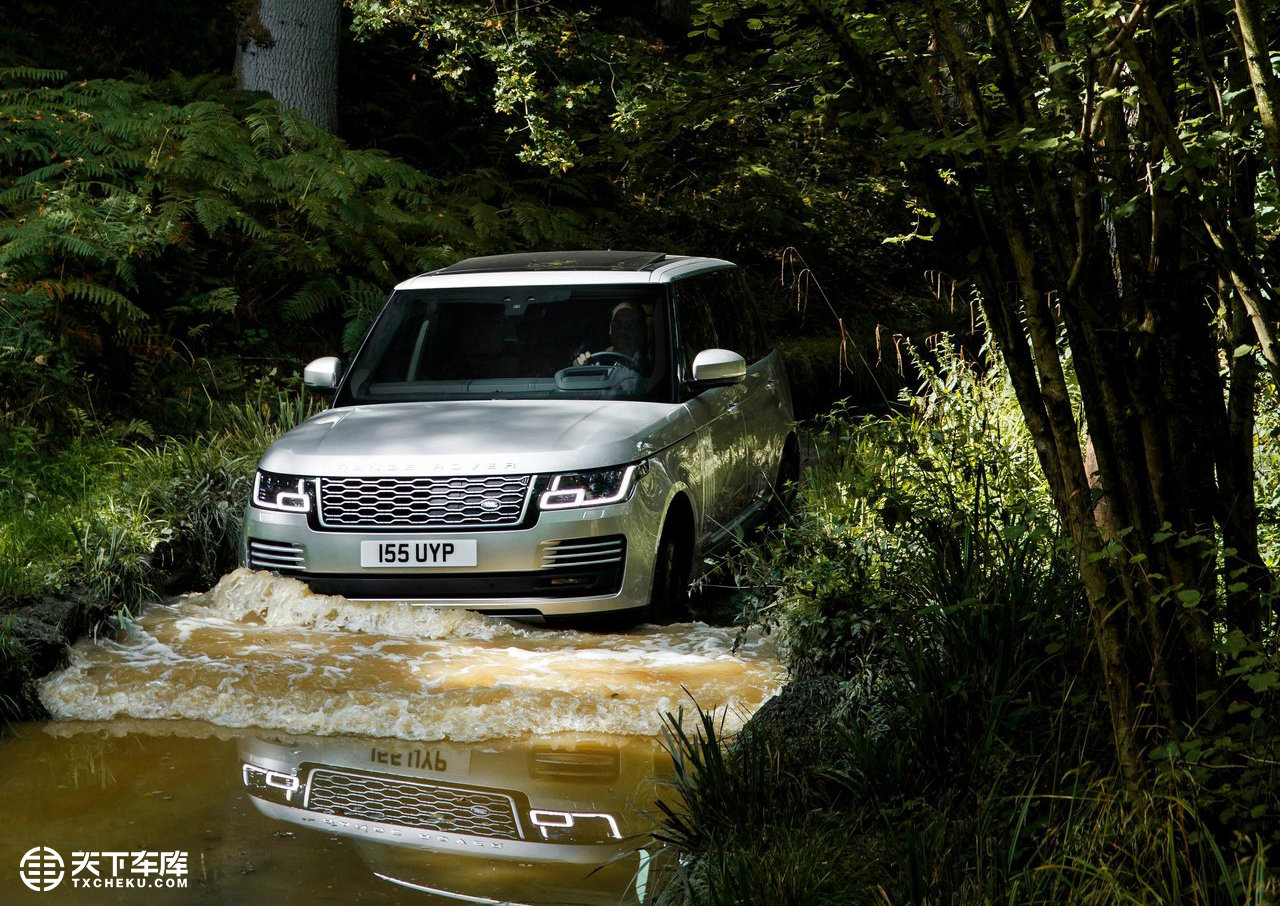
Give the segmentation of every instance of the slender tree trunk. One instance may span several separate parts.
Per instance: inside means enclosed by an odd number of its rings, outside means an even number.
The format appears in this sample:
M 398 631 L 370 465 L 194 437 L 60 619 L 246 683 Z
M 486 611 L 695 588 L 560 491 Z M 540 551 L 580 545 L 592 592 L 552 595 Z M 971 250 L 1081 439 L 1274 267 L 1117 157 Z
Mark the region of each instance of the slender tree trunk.
M 258 0 L 255 10 L 241 23 L 241 42 L 237 51 L 236 70 L 240 88 L 267 91 L 285 107 L 297 110 L 322 129 L 333 131 L 336 125 L 337 58 L 340 11 L 340 0 Z
M 1237 16 L 1238 30 L 1244 53 L 1245 63 L 1253 89 L 1266 147 L 1273 168 L 1280 172 L 1280 88 L 1269 55 L 1269 43 L 1262 10 L 1257 0 L 1235 0 L 1234 6 Z

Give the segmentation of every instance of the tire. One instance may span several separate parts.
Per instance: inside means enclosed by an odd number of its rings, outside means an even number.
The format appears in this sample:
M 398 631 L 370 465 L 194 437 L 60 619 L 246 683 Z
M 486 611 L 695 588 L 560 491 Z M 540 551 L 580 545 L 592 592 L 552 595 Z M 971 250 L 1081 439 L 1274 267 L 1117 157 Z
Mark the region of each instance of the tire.
M 688 617 L 691 553 L 687 541 L 678 524 L 669 519 L 664 526 L 657 550 L 648 606 L 644 614 L 647 621 L 664 624 Z

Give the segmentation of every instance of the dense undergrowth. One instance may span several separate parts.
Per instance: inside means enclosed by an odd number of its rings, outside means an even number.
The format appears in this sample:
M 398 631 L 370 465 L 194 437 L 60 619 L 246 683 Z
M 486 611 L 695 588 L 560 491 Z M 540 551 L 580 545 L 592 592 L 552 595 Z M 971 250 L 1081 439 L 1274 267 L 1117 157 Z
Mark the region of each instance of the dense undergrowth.
M 208 402 L 241 396 L 274 367 L 357 344 L 390 288 L 401 279 L 472 253 L 526 246 L 581 244 L 581 212 L 557 203 L 553 191 L 534 196 L 482 169 L 436 177 L 376 150 L 355 148 L 262 96 L 236 91 L 222 78 L 173 76 L 159 81 L 83 80 L 60 84 L 66 72 L 0 69 L 0 111 L 7 135 L 0 147 L 0 377 L 7 389 L 0 424 L 73 432 L 75 425 L 63 417 L 69 404 L 94 412 L 99 421 L 142 419 L 162 433 L 194 433 L 208 420 Z
M 277 435 L 302 420 L 312 403 L 306 396 L 266 390 L 242 406 L 214 405 L 208 427 L 193 435 L 156 442 L 128 437 L 128 425 L 110 429 L 85 420 L 77 434 L 55 449 L 42 448 L 33 429 L 0 432 L 0 613 L 45 596 L 71 596 L 99 618 L 119 624 L 165 593 L 206 587 L 236 562 L 240 521 L 257 457 Z
M 795 518 L 766 548 L 750 555 L 743 583 L 757 588 L 753 617 L 780 633 L 794 683 L 730 741 L 708 719 L 693 730 L 669 727 L 678 776 L 660 836 L 677 854 L 663 901 L 683 904 L 966 903 L 1272 903 L 1280 896 L 1274 844 L 1280 835 L 1280 708 L 1276 700 L 1274 636 L 1260 652 L 1225 634 L 1220 645 L 1226 688 L 1207 693 L 1221 704 L 1203 726 L 1179 728 L 1177 743 L 1149 753 L 1148 780 L 1139 790 L 1124 786 L 1115 773 L 1104 690 L 1097 686 L 1083 591 L 1012 395 L 999 369 L 979 370 L 942 346 L 935 368 L 922 362 L 923 385 L 894 418 L 866 418 L 838 410 L 818 425 L 815 462 L 802 481 Z M 1259 427 L 1259 468 L 1276 461 L 1271 415 Z

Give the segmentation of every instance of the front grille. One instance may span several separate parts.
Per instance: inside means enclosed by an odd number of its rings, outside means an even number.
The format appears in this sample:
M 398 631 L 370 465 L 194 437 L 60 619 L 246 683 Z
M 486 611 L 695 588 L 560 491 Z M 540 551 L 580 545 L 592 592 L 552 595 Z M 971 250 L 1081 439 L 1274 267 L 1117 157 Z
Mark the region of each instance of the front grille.
M 310 773 L 305 807 L 320 813 L 411 828 L 492 838 L 515 840 L 522 839 L 513 799 L 504 794 L 395 777 L 340 771 L 328 768 L 317 768 Z
M 343 478 L 320 478 L 318 483 L 320 522 L 329 528 L 462 528 L 511 527 L 521 523 L 530 494 L 532 475 L 514 476 Z
M 298 545 L 286 542 L 268 541 L 250 538 L 248 542 L 248 567 L 255 569 L 271 570 L 290 569 L 306 569 L 304 550 Z
M 618 535 L 599 538 L 588 538 L 558 541 L 546 545 L 542 551 L 541 569 L 597 566 L 622 563 L 625 553 L 625 536 Z

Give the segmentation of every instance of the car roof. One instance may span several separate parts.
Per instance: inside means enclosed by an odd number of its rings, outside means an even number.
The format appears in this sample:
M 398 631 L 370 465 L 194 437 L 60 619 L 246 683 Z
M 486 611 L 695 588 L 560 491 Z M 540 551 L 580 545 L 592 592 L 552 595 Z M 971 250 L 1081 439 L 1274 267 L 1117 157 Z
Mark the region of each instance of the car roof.
M 664 283 L 699 272 L 734 267 L 731 262 L 714 258 L 674 255 L 644 251 L 582 250 L 576 251 L 521 253 L 469 258 L 446 267 L 410 278 L 397 286 L 396 290 L 472 286 L 533 285 Z

